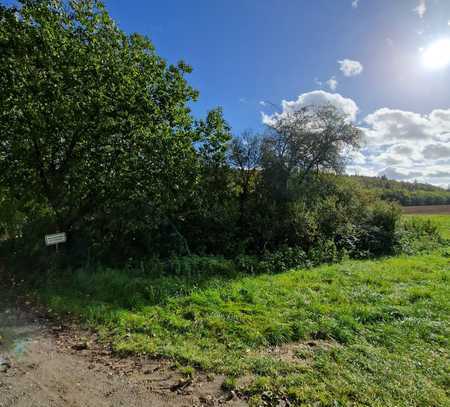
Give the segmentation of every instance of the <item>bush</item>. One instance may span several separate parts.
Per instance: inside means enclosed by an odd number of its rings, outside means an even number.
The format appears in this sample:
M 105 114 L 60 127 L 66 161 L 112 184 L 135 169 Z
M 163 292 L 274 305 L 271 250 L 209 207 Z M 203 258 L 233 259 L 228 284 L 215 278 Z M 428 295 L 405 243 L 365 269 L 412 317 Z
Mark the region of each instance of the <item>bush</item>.
M 308 256 L 312 264 L 317 265 L 323 263 L 333 263 L 338 261 L 342 259 L 346 253 L 346 250 L 339 250 L 336 245 L 334 241 L 330 240 L 327 240 L 320 242 L 309 251 Z
M 310 262 L 307 255 L 304 250 L 300 248 L 290 247 L 285 248 L 281 249 L 274 252 L 265 254 L 262 258 L 259 265 L 259 271 L 269 273 L 279 272 L 283 272 L 293 268 L 308 267 L 310 266 Z
M 397 205 L 383 202 L 378 202 L 372 206 L 369 207 L 362 222 L 359 226 L 357 246 L 353 255 L 356 257 L 361 257 L 385 255 L 394 253 L 398 238 L 397 229 L 401 217 L 401 213 L 400 209 Z

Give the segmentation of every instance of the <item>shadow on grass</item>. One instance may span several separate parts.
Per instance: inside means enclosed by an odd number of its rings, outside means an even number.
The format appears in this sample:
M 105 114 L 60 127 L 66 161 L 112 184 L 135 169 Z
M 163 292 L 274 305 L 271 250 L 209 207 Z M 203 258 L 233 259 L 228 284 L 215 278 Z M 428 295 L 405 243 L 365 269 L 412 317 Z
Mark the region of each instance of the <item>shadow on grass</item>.
M 89 320 L 101 314 L 111 314 L 128 310 L 138 310 L 145 306 L 163 306 L 175 298 L 188 295 L 197 290 L 208 288 L 220 288 L 228 282 L 243 277 L 243 273 L 239 272 L 232 261 L 218 258 L 197 259 L 186 265 L 185 261 L 179 264 L 173 263 L 168 267 L 149 271 L 144 268 L 132 269 L 120 269 L 104 267 L 97 267 L 93 269 L 61 270 L 50 271 L 39 275 L 35 274 L 31 276 L 20 275 L 13 278 L 5 274 L 1 280 L 10 282 L 2 287 L 3 294 L 0 303 L 10 303 L 15 301 L 18 295 L 34 298 L 38 302 L 46 305 L 50 311 L 59 314 L 69 313 L 79 316 L 85 320 Z M 20 279 L 21 283 L 17 283 L 16 279 Z

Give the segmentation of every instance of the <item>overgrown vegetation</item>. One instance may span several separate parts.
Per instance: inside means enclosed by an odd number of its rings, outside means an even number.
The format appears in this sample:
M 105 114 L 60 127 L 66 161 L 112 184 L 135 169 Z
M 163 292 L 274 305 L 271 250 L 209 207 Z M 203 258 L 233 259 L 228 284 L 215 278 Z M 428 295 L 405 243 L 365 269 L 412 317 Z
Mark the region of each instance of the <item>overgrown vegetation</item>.
M 192 69 L 183 62 L 171 67 L 157 54 L 150 40 L 137 34 L 127 35 L 118 28 L 98 0 L 66 2 L 21 0 L 18 7 L 0 6 L 1 73 L 0 138 L 1 234 L 7 238 L 2 245 L 2 253 L 29 270 L 46 269 L 54 259 L 42 243 L 44 234 L 59 231 L 67 232 L 68 241 L 59 257 L 72 267 L 95 263 L 118 265 L 153 257 L 164 258 L 193 255 L 234 257 L 279 255 L 275 252 L 300 252 L 315 262 L 335 260 L 346 256 L 363 257 L 394 253 L 398 239 L 399 212 L 394 205 L 383 204 L 353 181 L 339 176 L 345 168 L 347 151 L 358 148 L 361 131 L 332 106 L 309 106 L 294 112 L 276 115 L 263 134 L 233 137 L 220 109 L 213 109 L 204 120 L 195 120 L 187 107 L 197 96 L 184 77 Z M 299 262 L 290 260 L 289 266 Z

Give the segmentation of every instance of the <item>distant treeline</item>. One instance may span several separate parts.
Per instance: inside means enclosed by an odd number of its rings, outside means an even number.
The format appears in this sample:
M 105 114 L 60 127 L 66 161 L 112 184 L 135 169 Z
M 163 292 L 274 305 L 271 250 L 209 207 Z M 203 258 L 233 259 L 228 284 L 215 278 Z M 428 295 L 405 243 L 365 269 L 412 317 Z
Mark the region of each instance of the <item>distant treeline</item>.
M 450 191 L 439 187 L 428 184 L 415 182 L 406 182 L 390 180 L 385 177 L 351 176 L 351 178 L 355 179 L 365 188 L 375 191 L 380 198 L 387 201 L 396 202 L 404 206 L 433 205 L 441 205 L 450 204 Z

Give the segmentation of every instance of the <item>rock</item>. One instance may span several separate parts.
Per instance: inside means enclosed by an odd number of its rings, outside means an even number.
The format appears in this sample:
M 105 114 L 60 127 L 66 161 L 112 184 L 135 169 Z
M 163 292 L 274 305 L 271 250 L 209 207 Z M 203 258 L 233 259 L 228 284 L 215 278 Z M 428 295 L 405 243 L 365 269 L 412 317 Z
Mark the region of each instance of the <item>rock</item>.
M 11 367 L 11 362 L 7 359 L 0 356 L 0 373 L 4 373 L 8 371 Z
M 63 327 L 61 325 L 59 326 L 54 326 L 50 329 L 55 333 L 63 331 Z
M 188 379 L 186 380 L 180 380 L 178 383 L 171 386 L 170 385 L 170 390 L 174 392 L 177 391 L 182 391 L 192 384 L 192 379 Z
M 236 401 L 240 399 L 239 398 L 236 392 L 237 391 L 232 390 L 231 391 L 227 396 L 225 399 L 226 402 L 232 401 Z
M 89 347 L 87 342 L 80 342 L 73 345 L 72 344 L 72 349 L 79 351 L 86 350 L 89 348 Z
M 201 395 L 200 397 L 199 395 L 199 400 L 202 404 L 203 405 L 210 406 L 214 406 L 214 404 L 215 404 L 212 396 L 210 395 Z

